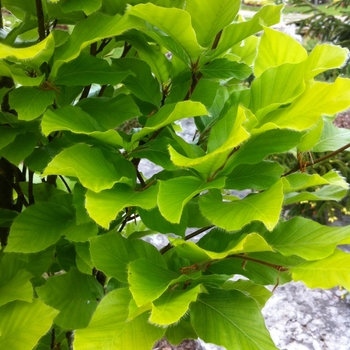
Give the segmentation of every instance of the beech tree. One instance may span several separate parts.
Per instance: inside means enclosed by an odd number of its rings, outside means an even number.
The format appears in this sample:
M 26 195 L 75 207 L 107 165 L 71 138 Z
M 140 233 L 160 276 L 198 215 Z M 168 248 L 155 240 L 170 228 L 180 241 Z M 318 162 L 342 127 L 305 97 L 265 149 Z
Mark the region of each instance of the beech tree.
M 350 131 L 336 128 L 332 123 L 335 114 L 350 107 L 350 79 L 340 77 L 330 84 L 314 80 L 319 73 L 342 66 L 349 55 L 347 49 L 327 44 L 317 45 L 310 54 L 294 39 L 269 27 L 279 22 L 282 6 L 267 5 L 246 22 L 239 14 L 240 0 L 169 0 L 137 1 L 89 0 L 83 1 L 3 0 L 5 20 L 11 22 L 0 45 L 1 96 L 0 131 L 1 234 L 0 273 L 0 349 L 7 349 L 148 350 L 163 336 L 176 344 L 187 338 L 198 338 L 232 349 L 276 349 L 260 311 L 271 295 L 266 285 L 277 286 L 292 280 L 302 281 L 309 287 L 331 288 L 340 285 L 350 290 L 350 255 L 336 247 L 350 242 L 350 227 L 328 227 L 301 217 L 283 218 L 284 206 L 309 200 L 340 200 L 348 192 L 348 184 L 335 170 L 323 175 L 307 174 L 312 162 L 308 155 L 313 152 L 328 152 L 319 162 L 349 147 Z M 193 118 L 197 130 L 191 142 L 178 135 L 180 119 Z M 299 162 L 291 169 L 266 157 L 294 151 Z M 155 233 L 166 235 L 170 244 L 159 250 L 142 238 Z M 150 178 L 144 176 L 140 163 L 144 158 L 162 168 Z M 241 199 L 235 193 L 249 189 L 250 194 Z M 191 239 L 204 233 L 197 243 Z

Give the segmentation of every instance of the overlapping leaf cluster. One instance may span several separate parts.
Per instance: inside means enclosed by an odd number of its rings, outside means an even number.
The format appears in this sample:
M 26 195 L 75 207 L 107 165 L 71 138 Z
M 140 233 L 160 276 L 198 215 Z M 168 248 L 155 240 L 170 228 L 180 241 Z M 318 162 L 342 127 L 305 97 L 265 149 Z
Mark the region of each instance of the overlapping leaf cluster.
M 348 142 L 350 133 L 333 127 L 332 116 L 350 106 L 350 79 L 339 78 L 333 83 L 322 83 L 314 79 L 319 73 L 341 66 L 347 58 L 348 50 L 326 44 L 317 46 L 310 55 L 292 38 L 268 27 L 279 22 L 281 6 L 265 6 L 248 22 L 239 17 L 239 0 L 186 0 L 123 1 L 101 0 L 47 2 L 20 0 L 3 0 L 3 5 L 19 19 L 0 45 L 0 73 L 9 82 L 2 90 L 0 156 L 11 164 L 17 177 L 13 184 L 15 205 L 0 209 L 0 226 L 9 229 L 8 241 L 0 253 L 0 348 L 42 349 L 70 347 L 64 333 L 75 330 L 74 349 L 149 349 L 163 335 L 176 344 L 185 338 L 198 338 L 232 349 L 275 349 L 260 311 L 271 294 L 264 286 L 302 279 L 309 287 L 329 288 L 339 285 L 350 288 L 349 255 L 336 248 L 350 241 L 349 227 L 327 227 L 299 217 L 286 221 L 282 218 L 283 206 L 307 200 L 341 200 L 349 186 L 337 172 L 331 171 L 323 176 L 307 174 L 303 151 L 336 151 Z M 298 151 L 300 171 L 286 172 L 282 164 L 265 160 L 268 155 Z M 197 130 L 192 141 L 184 140 L 179 133 L 179 120 L 193 117 Z M 154 233 L 169 234 L 169 245 L 159 251 L 141 238 Z M 160 170 L 148 179 L 143 173 L 142 163 L 144 159 L 156 164 Z M 139 126 L 126 133 L 122 126 L 136 118 Z M 207 232 L 196 244 L 189 239 L 203 232 Z M 236 194 L 248 189 L 251 193 L 243 198 Z M 235 275 L 245 276 L 247 280 L 232 281 Z M 251 74 L 255 78 L 250 86 L 246 81 Z

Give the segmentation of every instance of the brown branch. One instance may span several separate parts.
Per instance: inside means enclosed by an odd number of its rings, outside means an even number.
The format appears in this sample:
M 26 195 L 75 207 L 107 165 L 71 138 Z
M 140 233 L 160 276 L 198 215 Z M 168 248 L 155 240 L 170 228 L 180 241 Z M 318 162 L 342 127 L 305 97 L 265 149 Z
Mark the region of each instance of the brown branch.
M 234 254 L 226 257 L 227 258 L 237 258 L 242 259 L 246 261 L 250 261 L 273 268 L 281 272 L 284 272 L 290 270 L 280 265 L 269 263 L 268 262 L 253 258 L 243 254 Z M 213 262 L 213 263 L 221 261 L 222 260 L 217 260 Z
M 341 152 L 350 147 L 350 143 L 348 143 L 348 144 L 318 159 L 313 161 L 309 161 L 302 164 L 305 168 L 309 166 L 312 166 L 316 164 L 324 161 L 336 155 Z M 286 173 L 281 176 L 287 176 L 299 170 L 300 170 L 300 164 L 297 164 L 297 165 Z
M 212 50 L 216 49 L 220 40 L 222 34 L 222 30 L 220 30 L 217 34 L 215 38 L 214 42 L 211 48 Z
M 38 22 L 38 26 L 39 40 L 42 41 L 45 39 L 45 27 L 44 14 L 41 0 L 35 0 L 36 4 L 36 9 Z
M 33 182 L 34 172 L 30 170 L 28 172 L 28 196 L 29 204 L 31 205 L 35 203 L 35 201 L 33 191 Z

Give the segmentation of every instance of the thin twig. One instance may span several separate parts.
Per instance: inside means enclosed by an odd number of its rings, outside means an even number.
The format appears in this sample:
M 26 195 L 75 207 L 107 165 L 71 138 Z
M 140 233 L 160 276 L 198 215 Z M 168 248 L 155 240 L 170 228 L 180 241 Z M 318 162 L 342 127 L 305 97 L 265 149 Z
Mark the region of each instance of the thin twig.
M 34 172 L 30 170 L 29 169 L 28 176 L 28 196 L 29 204 L 31 205 L 35 203 L 35 201 L 33 191 L 33 182 Z

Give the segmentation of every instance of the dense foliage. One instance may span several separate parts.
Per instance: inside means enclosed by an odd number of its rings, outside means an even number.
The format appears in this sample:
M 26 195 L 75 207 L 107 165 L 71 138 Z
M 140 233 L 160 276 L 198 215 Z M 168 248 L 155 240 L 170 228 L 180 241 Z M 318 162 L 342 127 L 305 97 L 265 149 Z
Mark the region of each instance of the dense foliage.
M 317 46 L 310 54 L 294 39 L 268 27 L 279 22 L 281 6 L 267 5 L 247 22 L 238 15 L 240 0 L 174 0 L 134 1 L 92 0 L 78 1 L 2 0 L 7 27 L 0 48 L 1 93 L 0 136 L 0 223 L 1 227 L 0 278 L 0 349 L 107 349 L 150 350 L 155 341 L 165 336 L 175 344 L 186 338 L 199 338 L 233 349 L 275 349 L 260 311 L 271 294 L 265 287 L 299 279 L 311 287 L 331 288 L 338 285 L 350 289 L 350 255 L 336 248 L 341 244 L 350 243 L 350 227 L 328 227 L 304 218 L 283 219 L 284 206 L 308 200 L 339 200 L 347 193 L 348 183 L 332 169 L 322 175 L 306 173 L 312 163 L 307 157 L 309 150 L 333 155 L 349 146 L 350 132 L 332 125 L 333 114 L 350 107 L 350 79 L 338 78 L 332 83 L 315 81 L 317 74 L 343 65 L 349 52 L 345 49 L 327 44 Z M 179 120 L 193 117 L 197 130 L 191 142 L 178 135 Z M 298 164 L 288 171 L 278 161 L 266 160 L 270 155 L 297 153 Z M 159 250 L 141 238 L 154 233 L 168 235 L 170 244 Z M 141 171 L 143 158 L 162 168 L 148 179 Z M 242 199 L 236 194 L 246 189 L 251 193 Z M 235 275 L 246 276 L 246 280 L 232 281 Z M 203 232 L 203 237 L 196 243 L 191 240 Z

